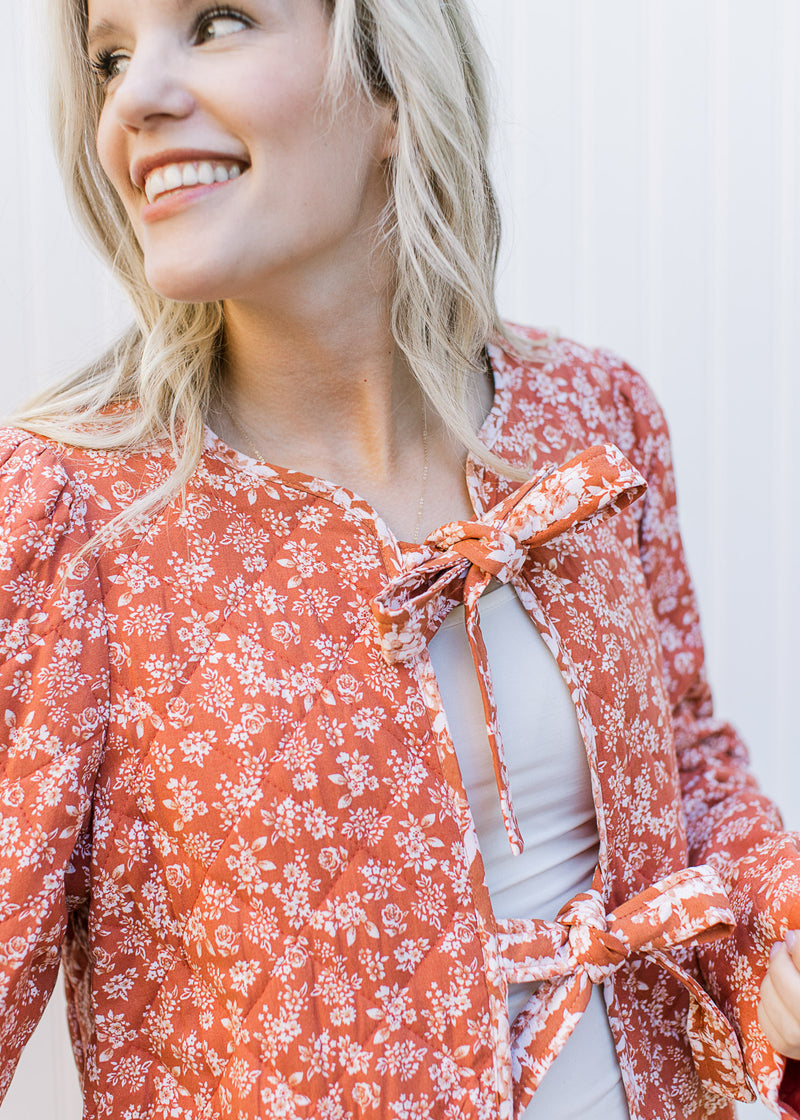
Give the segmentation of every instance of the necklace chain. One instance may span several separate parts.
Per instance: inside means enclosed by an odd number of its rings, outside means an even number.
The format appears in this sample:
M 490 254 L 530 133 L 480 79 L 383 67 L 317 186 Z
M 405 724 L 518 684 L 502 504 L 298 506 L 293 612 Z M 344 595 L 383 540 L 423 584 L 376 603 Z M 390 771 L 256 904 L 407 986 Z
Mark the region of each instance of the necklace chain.
M 426 493 L 426 489 L 429 465 L 428 427 L 426 406 L 423 400 L 423 466 L 422 483 L 417 515 L 412 543 L 418 544 Z M 219 402 L 226 415 L 235 429 L 257 461 L 264 463 L 268 462 L 263 455 L 259 452 L 249 434 L 242 424 L 238 421 L 224 399 L 220 397 Z
M 255 446 L 253 441 L 243 426 L 239 423 L 223 398 L 219 396 L 219 403 L 237 432 L 242 438 L 255 458 L 262 463 L 268 462 Z

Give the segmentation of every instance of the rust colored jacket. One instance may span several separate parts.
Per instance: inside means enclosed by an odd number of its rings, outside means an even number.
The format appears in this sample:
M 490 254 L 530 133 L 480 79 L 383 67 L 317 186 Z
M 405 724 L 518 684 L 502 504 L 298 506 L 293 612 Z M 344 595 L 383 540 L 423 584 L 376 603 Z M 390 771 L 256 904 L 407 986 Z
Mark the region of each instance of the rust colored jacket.
M 694 1120 L 732 1117 L 730 1098 L 750 1095 L 741 1056 L 762 1094 L 789 1118 L 792 1076 L 758 1031 L 754 1009 L 770 946 L 800 922 L 800 857 L 769 802 L 758 793 L 735 733 L 712 717 L 695 606 L 678 536 L 667 432 L 642 380 L 612 357 L 561 342 L 534 364 L 492 347 L 496 402 L 482 432 L 491 448 L 537 477 L 523 489 L 469 463 L 475 522 L 447 527 L 418 548 L 400 545 L 365 501 L 319 480 L 249 461 L 211 436 L 185 496 L 92 559 L 65 565 L 102 525 L 171 469 L 165 449 L 125 456 L 73 449 L 10 430 L 0 450 L 3 746 L 0 776 L 0 1054 L 5 1085 L 63 964 L 87 1119 L 152 1120 L 235 1117 L 335 1120 L 499 1120 L 521 1112 L 586 1002 L 590 984 L 603 982 L 632 1120 Z M 513 583 L 570 685 L 592 772 L 601 848 L 596 890 L 575 900 L 555 922 L 520 922 L 491 910 L 475 835 L 425 644 L 452 601 L 475 600 L 490 574 Z M 521 1016 L 509 1026 L 505 986 L 522 978 L 544 981 Z M 515 824 L 486 677 L 487 718 L 511 840 Z

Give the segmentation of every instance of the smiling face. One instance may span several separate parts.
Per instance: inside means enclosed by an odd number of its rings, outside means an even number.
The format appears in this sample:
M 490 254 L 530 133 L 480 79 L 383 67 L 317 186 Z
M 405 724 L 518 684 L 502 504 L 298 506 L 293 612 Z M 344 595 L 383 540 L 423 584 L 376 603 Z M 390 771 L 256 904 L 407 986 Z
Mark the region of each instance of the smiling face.
M 100 162 L 123 203 L 143 249 L 148 283 L 167 298 L 190 301 L 271 299 L 304 283 L 334 283 L 367 269 L 375 242 L 375 229 L 387 200 L 386 162 L 392 143 L 391 107 L 374 105 L 357 92 L 331 107 L 321 99 L 328 61 L 328 17 L 323 0 L 245 0 L 234 8 L 192 0 L 88 0 L 89 55 L 106 92 L 96 140 Z

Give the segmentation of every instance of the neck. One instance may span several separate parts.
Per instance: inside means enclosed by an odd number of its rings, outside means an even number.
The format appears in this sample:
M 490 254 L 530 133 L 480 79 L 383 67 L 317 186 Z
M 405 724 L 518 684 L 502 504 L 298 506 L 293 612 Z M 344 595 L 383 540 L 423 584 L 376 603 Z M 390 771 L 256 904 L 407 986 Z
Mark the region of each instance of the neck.
M 225 403 L 265 459 L 330 478 L 347 477 L 354 471 L 384 480 L 396 466 L 400 449 L 419 428 L 421 409 L 420 392 L 388 329 L 388 316 L 376 302 L 347 307 L 340 298 L 327 308 L 316 306 L 313 314 L 270 313 L 241 303 L 226 307 L 225 359 L 222 392 Z
M 346 306 L 316 302 L 313 314 L 301 316 L 296 311 L 266 314 L 241 304 L 226 308 L 226 343 L 220 398 L 211 418 L 213 427 L 229 444 L 250 455 L 345 486 L 371 503 L 400 539 L 411 540 L 448 521 L 474 516 L 465 480 L 463 451 L 451 440 L 436 412 L 424 408 L 421 392 L 388 327 L 388 315 L 377 303 Z M 482 420 L 491 403 L 489 382 L 476 385 L 476 421 Z

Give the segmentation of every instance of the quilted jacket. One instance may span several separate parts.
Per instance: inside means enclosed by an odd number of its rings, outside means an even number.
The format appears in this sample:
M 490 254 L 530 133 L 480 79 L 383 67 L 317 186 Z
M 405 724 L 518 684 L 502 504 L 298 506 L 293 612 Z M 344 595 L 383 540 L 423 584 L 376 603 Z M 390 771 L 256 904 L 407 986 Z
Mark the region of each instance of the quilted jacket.
M 727 1120 L 754 1083 L 776 1113 L 791 1118 L 796 1069 L 771 1051 L 754 1021 L 758 990 L 772 943 L 800 924 L 800 855 L 746 769 L 746 754 L 730 727 L 714 719 L 704 678 L 698 620 L 677 527 L 667 431 L 642 379 L 613 357 L 559 341 L 533 361 L 490 347 L 496 397 L 482 435 L 495 452 L 531 472 L 525 487 L 468 463 L 475 520 L 444 527 L 421 546 L 401 545 L 363 499 L 320 480 L 247 460 L 211 435 L 184 497 L 101 549 L 68 563 L 103 524 L 171 470 L 167 447 L 128 455 L 74 449 L 9 429 L 0 443 L 3 747 L 0 774 L 0 1071 L 5 1088 L 62 966 L 87 1119 L 252 1118 L 504 1120 L 520 1114 L 587 1002 L 591 983 L 603 983 L 632 1120 Z M 554 921 L 527 922 L 492 912 L 469 810 L 425 645 L 453 602 L 465 600 L 510 843 L 519 842 L 474 603 L 491 576 L 512 583 L 569 683 L 591 768 L 601 846 L 595 888 L 571 902 Z M 521 979 L 542 981 L 525 1010 L 509 1025 L 505 988 Z

